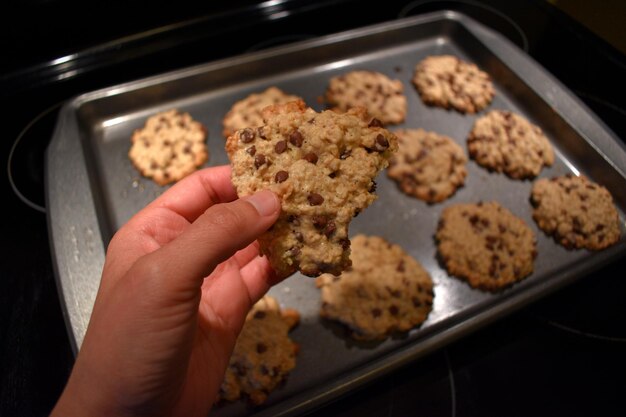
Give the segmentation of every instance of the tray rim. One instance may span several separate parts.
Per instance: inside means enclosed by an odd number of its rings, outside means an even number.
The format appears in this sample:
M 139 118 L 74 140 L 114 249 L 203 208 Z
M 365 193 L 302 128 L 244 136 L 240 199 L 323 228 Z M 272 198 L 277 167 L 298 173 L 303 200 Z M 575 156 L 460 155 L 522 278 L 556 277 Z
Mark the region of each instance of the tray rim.
M 444 10 L 345 31 L 287 45 L 210 62 L 108 87 L 82 94 L 68 101 L 61 109 L 51 142 L 46 152 L 46 201 L 50 241 L 55 277 L 68 332 L 73 349 L 77 353 L 87 327 L 88 318 L 80 300 L 81 290 L 74 287 L 68 276 L 96 273 L 99 278 L 104 262 L 105 245 L 102 240 L 95 208 L 87 207 L 80 213 L 92 236 L 83 240 L 90 240 L 94 257 L 88 266 L 72 258 L 72 253 L 63 247 L 68 237 L 68 221 L 58 222 L 58 213 L 63 213 L 63 206 L 94 202 L 92 192 L 87 179 L 87 168 L 84 160 L 74 161 L 68 168 L 58 152 L 68 151 L 66 147 L 79 142 L 77 113 L 84 104 L 113 95 L 119 95 L 167 81 L 172 81 L 230 66 L 242 64 L 371 34 L 438 21 L 452 21 L 462 26 L 470 32 L 523 81 L 530 86 L 541 84 L 554 86 L 551 90 L 533 89 L 539 97 L 552 107 L 556 113 L 610 164 L 622 178 L 626 178 L 626 147 L 604 122 L 558 80 L 506 38 L 459 12 Z M 432 334 L 416 343 L 400 347 L 365 365 L 353 369 L 322 387 L 313 387 L 283 401 L 258 411 L 255 416 L 289 416 L 316 408 L 369 382 L 499 319 L 523 307 L 532 301 L 551 293 L 617 258 L 625 250 L 622 243 L 595 254 L 593 262 L 583 260 L 579 269 L 560 271 L 547 283 L 542 282 L 460 322 Z M 76 188 L 74 183 L 68 201 L 60 202 L 55 195 L 68 195 L 57 180 L 61 166 L 72 173 L 71 177 L 82 179 Z M 69 128 L 73 135 L 64 134 Z

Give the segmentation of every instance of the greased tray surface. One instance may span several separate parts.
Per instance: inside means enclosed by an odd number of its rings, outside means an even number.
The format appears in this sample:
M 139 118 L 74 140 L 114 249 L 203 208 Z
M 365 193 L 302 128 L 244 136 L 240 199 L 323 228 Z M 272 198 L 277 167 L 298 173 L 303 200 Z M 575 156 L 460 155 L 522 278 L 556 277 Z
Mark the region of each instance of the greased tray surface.
M 304 98 L 307 104 L 319 111 L 324 109 L 318 101 L 331 77 L 355 69 L 374 70 L 403 81 L 409 107 L 405 123 L 390 128 L 424 128 L 452 137 L 466 150 L 466 138 L 476 118 L 495 108 L 516 111 L 544 129 L 558 156 L 554 165 L 542 171 L 540 177 L 581 173 L 606 186 L 614 196 L 623 223 L 626 200 L 626 150 L 616 137 L 557 81 L 505 39 L 458 13 L 440 12 L 348 32 L 162 75 L 90 93 L 74 99 L 63 108 L 47 156 L 47 198 L 53 256 L 70 334 L 76 347 L 80 347 L 98 286 L 106 244 L 115 231 L 136 212 L 166 189 L 140 176 L 127 158 L 132 130 L 141 127 L 148 116 L 173 107 L 188 112 L 207 127 L 210 156 L 206 166 L 227 165 L 221 121 L 233 102 L 273 85 Z M 437 348 L 567 284 L 626 252 L 624 232 L 619 243 L 601 252 L 568 251 L 543 234 L 532 220 L 529 199 L 532 181 L 514 181 L 502 174 L 490 173 L 469 160 L 466 185 L 444 203 L 430 205 L 405 195 L 383 172 L 378 176 L 377 201 L 351 222 L 350 234 L 376 234 L 400 245 L 428 270 L 434 281 L 435 298 L 432 312 L 422 326 L 399 338 L 393 338 L 380 343 L 358 343 L 347 338 L 340 326 L 319 320 L 319 293 L 312 279 L 295 274 L 269 292 L 285 307 L 295 308 L 301 312 L 301 323 L 290 335 L 301 347 L 296 367 L 282 387 L 272 393 L 264 406 L 253 410 L 238 402 L 213 409 L 213 416 L 292 415 L 314 407 Z M 535 272 L 523 282 L 494 295 L 476 290 L 448 275 L 437 261 L 434 234 L 441 210 L 454 203 L 496 200 L 527 222 L 538 238 Z M 425 106 L 410 81 L 416 64 L 427 55 L 451 54 L 475 63 L 492 76 L 497 92 L 491 105 L 476 116 Z

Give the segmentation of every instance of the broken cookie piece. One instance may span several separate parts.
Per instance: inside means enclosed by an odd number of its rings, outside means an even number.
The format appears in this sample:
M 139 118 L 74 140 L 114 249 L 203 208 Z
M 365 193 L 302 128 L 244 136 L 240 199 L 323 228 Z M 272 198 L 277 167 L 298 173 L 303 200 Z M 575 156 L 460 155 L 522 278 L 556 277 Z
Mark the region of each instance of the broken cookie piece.
M 258 239 L 262 250 L 279 276 L 286 277 L 298 271 L 305 275 L 315 277 L 323 273 L 339 274 L 350 265 L 350 242 L 348 238 L 348 227 L 352 218 L 367 207 L 376 199 L 374 181 L 377 174 L 388 165 L 388 160 L 398 147 L 396 136 L 371 118 L 363 108 L 354 108 L 342 114 L 331 111 L 316 112 L 301 101 L 271 106 L 264 109 L 264 125 L 257 128 L 244 128 L 227 138 L 226 149 L 233 166 L 232 180 L 240 197 L 252 194 L 263 189 L 269 189 L 278 195 L 282 204 L 282 213 L 274 226 Z

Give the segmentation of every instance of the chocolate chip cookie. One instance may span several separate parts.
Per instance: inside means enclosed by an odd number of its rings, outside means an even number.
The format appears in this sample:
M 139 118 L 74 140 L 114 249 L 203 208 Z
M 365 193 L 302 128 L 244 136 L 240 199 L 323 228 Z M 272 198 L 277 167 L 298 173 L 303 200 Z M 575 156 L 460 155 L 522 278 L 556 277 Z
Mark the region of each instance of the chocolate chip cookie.
M 155 115 L 147 119 L 144 127 L 135 131 L 131 138 L 131 146 L 128 155 L 132 163 L 143 176 L 150 178 L 160 185 L 165 185 L 179 180 L 196 170 L 208 160 L 209 155 L 206 143 L 206 130 L 203 125 L 196 121 L 187 113 L 173 109 Z
M 387 172 L 388 176 L 396 181 L 401 189 L 407 194 L 431 203 L 441 202 L 454 194 L 457 189 L 462 186 L 467 175 L 466 165 L 467 159 L 463 150 L 454 140 L 444 135 L 419 129 L 403 129 L 394 131 L 398 138 L 399 150 L 391 159 Z
M 467 139 L 467 144 L 470 157 L 480 165 L 491 170 L 504 173 L 514 179 L 527 179 L 536 177 L 544 166 L 551 166 L 554 162 L 554 152 L 548 139 L 539 127 L 531 123 L 523 117 L 513 112 L 500 110 L 493 110 L 481 118 L 477 119 Z
M 403 83 L 399 80 L 393 80 L 384 74 L 378 72 L 361 70 L 350 72 L 331 78 L 326 93 L 326 101 L 336 110 L 344 112 L 353 107 L 365 107 L 369 114 L 385 124 L 396 124 L 405 121 L 407 109 L 407 100 L 403 93 Z
M 619 215 L 609 191 L 604 187 L 583 176 L 566 175 L 547 179 L 539 179 L 533 185 L 531 196 L 531 201 L 534 208 L 533 217 L 540 229 L 550 235 L 554 236 L 555 241 L 568 248 L 598 250 L 603 249 L 619 241 L 621 233 Z
M 533 266 L 536 255 L 536 239 L 533 232 L 522 220 L 496 202 L 474 204 L 470 203 L 449 206 L 442 212 L 435 237 L 436 237 L 438 254 L 447 271 L 452 275 L 466 280 L 472 287 L 490 291 L 496 291 L 523 279 L 533 273 Z
M 255 304 L 248 314 L 243 328 L 237 340 L 236 345 L 230 359 L 217 400 L 235 401 L 242 397 L 246 398 L 254 405 L 259 405 L 266 401 L 267 397 L 288 375 L 296 367 L 296 355 L 299 347 L 289 338 L 288 333 L 299 322 L 299 313 L 295 310 L 289 309 L 281 310 L 276 300 L 270 296 L 266 296 Z
M 348 237 L 348 227 L 352 218 L 376 200 L 374 179 L 378 172 L 386 167 L 390 157 L 398 148 L 396 136 L 385 129 L 362 108 L 355 108 L 341 114 L 329 110 L 318 113 L 300 101 L 268 107 L 264 111 L 264 125 L 256 129 L 248 128 L 238 131 L 227 139 L 226 149 L 232 163 L 232 180 L 240 196 L 246 196 L 262 189 L 269 189 L 278 195 L 282 203 L 282 213 L 271 229 L 259 238 L 261 249 L 279 276 L 286 277 L 298 270 L 307 276 L 318 276 L 323 273 L 339 274 L 350 265 L 350 241 Z
M 262 109 L 270 105 L 279 104 L 283 104 L 291 101 L 302 100 L 299 96 L 288 94 L 276 87 L 272 86 L 261 92 L 251 94 L 245 98 L 234 103 L 223 119 L 223 134 L 226 138 L 234 133 L 238 130 L 248 127 L 257 127 L 263 125 Z
M 352 267 L 338 276 L 324 274 L 316 279 L 316 285 L 321 288 L 322 305 L 320 312 L 321 317 L 342 323 L 350 329 L 352 337 L 358 340 L 382 340 L 396 332 L 406 332 L 423 322 L 427 317 L 432 308 L 434 294 L 432 281 L 427 271 L 399 246 L 376 236 L 357 235 L 352 240 Z
M 487 107 L 491 102 L 495 93 L 493 85 L 488 74 L 482 71 L 474 64 L 462 60 L 454 56 L 448 55 L 429 56 L 417 64 L 412 81 L 424 102 L 429 105 L 439 106 L 447 109 L 453 108 L 463 113 L 476 113 Z

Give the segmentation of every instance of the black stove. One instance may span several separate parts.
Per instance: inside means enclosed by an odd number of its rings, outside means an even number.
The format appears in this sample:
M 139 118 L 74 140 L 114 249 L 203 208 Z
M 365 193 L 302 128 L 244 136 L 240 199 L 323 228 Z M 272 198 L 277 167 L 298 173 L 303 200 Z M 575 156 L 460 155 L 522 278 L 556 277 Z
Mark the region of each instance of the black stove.
M 622 92 L 626 73 L 626 56 L 549 3 L 537 0 L 496 1 L 492 0 L 359 2 L 354 0 L 314 1 L 290 0 L 211 2 L 201 5 L 184 1 L 175 4 L 139 1 L 134 13 L 117 0 L 97 5 L 59 0 L 30 0 L 8 13 L 0 31 L 4 59 L 0 64 L 0 95 L 4 110 L 1 154 L 6 175 L 2 176 L 4 211 L 0 292 L 0 416 L 46 416 L 60 394 L 74 361 L 54 280 L 45 213 L 44 182 L 44 155 L 60 107 L 66 100 L 84 92 L 204 62 L 421 13 L 445 9 L 458 10 L 503 34 L 546 68 L 581 99 L 622 139 L 626 138 L 626 96 Z M 626 261 L 622 259 L 535 303 L 309 414 L 315 416 L 529 416 L 607 416 L 626 415 L 626 324 L 626 282 L 625 278 Z

